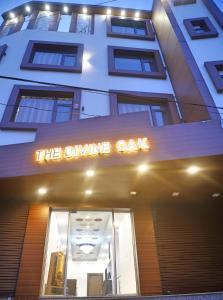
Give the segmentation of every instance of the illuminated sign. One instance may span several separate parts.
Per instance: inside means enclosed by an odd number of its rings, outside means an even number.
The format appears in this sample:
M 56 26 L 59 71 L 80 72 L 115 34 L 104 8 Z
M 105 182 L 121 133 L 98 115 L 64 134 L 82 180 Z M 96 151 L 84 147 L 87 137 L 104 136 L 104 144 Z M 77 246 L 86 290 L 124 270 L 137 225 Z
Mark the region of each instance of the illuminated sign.
M 97 143 L 93 143 L 81 145 L 71 145 L 63 147 L 55 147 L 47 149 L 42 149 L 35 151 L 35 161 L 40 162 L 59 160 L 71 159 L 83 157 L 89 157 L 104 154 L 102 155 L 111 154 L 114 150 L 119 153 L 129 153 L 136 152 L 142 150 L 150 150 L 150 144 L 147 137 L 142 137 L 144 138 L 128 139 L 118 140 L 114 145 L 107 141 Z

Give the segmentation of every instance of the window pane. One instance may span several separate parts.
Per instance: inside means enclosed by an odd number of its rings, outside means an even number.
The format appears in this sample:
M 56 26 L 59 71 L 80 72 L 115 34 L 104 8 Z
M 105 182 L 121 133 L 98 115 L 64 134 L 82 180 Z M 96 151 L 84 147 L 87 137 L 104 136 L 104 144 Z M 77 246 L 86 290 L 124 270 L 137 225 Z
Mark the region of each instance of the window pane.
M 34 29 L 44 30 L 48 30 L 50 22 L 52 22 L 54 17 L 54 16 L 53 12 L 50 12 L 40 11 L 36 20 L 34 27 Z
M 34 57 L 32 63 L 35 64 L 40 64 L 57 65 L 61 65 L 62 58 L 62 54 L 60 53 L 46 52 L 36 51 L 34 55 Z
M 21 30 L 23 30 L 27 29 L 28 24 L 29 22 L 30 16 L 25 16 L 23 24 Z
M 144 67 L 144 71 L 149 72 L 156 72 L 157 70 L 155 63 L 153 59 L 143 59 L 142 62 Z
M 63 65 L 66 66 L 75 66 L 76 64 L 76 56 L 74 55 L 70 55 L 64 54 L 63 57 Z
M 72 107 L 68 106 L 57 106 L 56 115 L 56 122 L 62 122 L 69 121 L 71 118 L 71 113 Z
M 118 70 L 125 70 L 138 71 L 142 71 L 142 68 L 141 63 L 139 58 L 131 58 L 119 57 L 115 57 L 115 68 Z
M 118 103 L 118 106 L 119 114 L 123 114 L 128 113 L 144 111 L 149 111 L 150 109 L 149 105 L 129 103 Z
M 77 27 L 76 32 L 78 33 L 82 33 L 89 34 L 91 31 L 91 17 L 92 19 L 91 15 L 83 14 L 78 14 L 77 19 Z
M 65 15 L 61 14 L 60 17 L 60 22 L 58 27 L 58 31 L 61 32 L 69 32 L 69 30 L 71 22 L 71 15 Z
M 8 20 L 0 33 L 0 37 L 6 36 L 10 34 L 14 31 L 17 21 L 17 18 L 14 19 L 9 21 Z
M 112 28 L 112 32 L 116 33 L 125 34 L 134 34 L 134 29 L 133 27 L 123 26 L 113 25 Z
M 223 78 L 223 70 L 219 70 L 218 72 L 220 77 Z
M 146 35 L 146 30 L 143 28 L 137 28 L 136 27 L 135 32 L 137 35 L 142 35 L 142 36 Z

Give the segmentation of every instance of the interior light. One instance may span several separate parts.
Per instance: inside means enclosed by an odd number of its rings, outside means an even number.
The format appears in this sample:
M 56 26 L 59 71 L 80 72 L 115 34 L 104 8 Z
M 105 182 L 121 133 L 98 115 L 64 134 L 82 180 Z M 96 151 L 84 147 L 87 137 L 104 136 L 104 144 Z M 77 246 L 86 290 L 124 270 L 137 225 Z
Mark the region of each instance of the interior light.
M 125 10 L 122 10 L 121 12 L 121 16 L 123 16 L 124 17 L 126 13 Z
M 65 6 L 64 5 L 63 10 L 65 13 L 68 13 L 68 8 L 69 7 Z
M 107 239 L 111 239 L 112 236 L 111 235 L 107 235 L 106 239 L 107 237 Z
M 137 194 L 137 192 L 135 191 L 131 191 L 130 194 L 131 195 L 133 196 Z
M 173 197 L 177 197 L 181 194 L 178 192 L 173 192 L 172 195 Z
M 47 189 L 44 187 L 42 187 L 37 190 L 37 191 L 40 196 L 41 194 L 41 196 L 46 194 L 47 193 Z
M 25 8 L 26 12 L 28 12 L 28 14 L 31 10 L 30 6 L 26 5 Z
M 214 198 L 216 198 L 220 196 L 222 194 L 218 193 L 213 193 L 212 196 Z
M 108 8 L 107 11 L 107 15 L 111 15 L 111 11 L 112 13 L 111 9 Z
M 85 15 L 88 11 L 87 7 L 83 7 L 82 11 Z
M 88 243 L 84 243 L 79 245 L 80 250 L 86 254 L 88 254 L 94 249 L 95 245 L 93 244 Z
M 140 12 L 138 11 L 136 12 L 135 13 L 135 17 L 138 18 L 140 17 Z
M 187 173 L 191 175 L 193 175 L 197 173 L 201 170 L 198 166 L 194 165 L 191 166 L 187 168 Z
M 146 164 L 142 164 L 138 166 L 138 172 L 143 173 L 147 172 L 149 170 L 149 166 Z
M 49 11 L 50 9 L 50 7 L 47 3 L 45 6 L 45 10 Z
M 93 177 L 95 175 L 95 171 L 90 169 L 86 171 L 86 176 L 91 177 Z
M 91 190 L 86 190 L 85 193 L 87 195 L 92 195 L 93 191 Z
M 9 14 L 10 18 L 15 18 L 15 14 L 13 12 L 9 12 L 11 13 Z

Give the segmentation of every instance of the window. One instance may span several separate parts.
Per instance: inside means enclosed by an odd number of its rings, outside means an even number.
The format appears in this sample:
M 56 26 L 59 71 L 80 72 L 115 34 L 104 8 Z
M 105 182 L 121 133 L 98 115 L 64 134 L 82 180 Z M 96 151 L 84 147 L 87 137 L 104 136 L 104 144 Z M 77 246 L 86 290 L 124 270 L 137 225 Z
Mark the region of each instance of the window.
M 210 18 L 205 17 L 203 18 L 185 19 L 184 22 L 184 24 L 191 38 L 192 39 L 196 39 L 211 38 L 219 36 L 217 31 L 209 19 Z
M 176 6 L 188 4 L 192 4 L 196 3 L 196 0 L 173 0 L 174 6 Z
M 155 40 L 155 36 L 150 22 L 149 20 L 142 20 L 126 19 L 114 17 L 107 17 L 107 35 L 109 36 L 118 37 L 129 38 L 144 39 L 151 40 Z
M 90 34 L 92 30 L 92 15 L 84 14 L 78 14 L 77 17 L 76 31 L 77 33 Z
M 19 30 L 19 29 L 17 30 L 18 26 L 18 18 L 14 18 L 14 19 L 6 21 L 5 24 L 2 29 L 0 33 L 0 37 L 6 36 L 11 34 L 15 32 Z
M 6 45 L 8 44 L 3 44 L 5 45 L 1 45 L 0 48 L 0 62 L 1 60 L 6 53 L 6 50 L 8 46 Z
M 71 21 L 71 15 L 60 14 L 60 19 L 58 29 L 59 32 L 69 32 Z
M 204 64 L 207 71 L 218 93 L 222 93 L 223 91 L 223 61 L 213 61 L 209 62 L 205 62 Z
M 149 50 L 129 48 L 118 47 L 108 46 L 109 56 L 109 74 L 112 75 L 130 76 L 141 77 L 155 78 L 164 79 L 166 78 L 165 70 L 163 66 L 159 51 L 155 50 Z
M 50 71 L 79 72 L 83 71 L 82 70 L 82 66 L 83 46 L 80 44 L 62 43 L 44 42 L 34 41 L 30 41 L 29 43 L 21 65 L 21 69 L 47 70 Z
M 15 86 L 10 97 L 9 101 L 9 105 L 6 109 L 3 118 L 3 123 L 14 123 L 17 128 L 23 127 L 32 128 L 38 127 L 38 124 L 47 123 L 53 123 L 64 122 L 80 118 L 79 117 L 80 105 L 80 94 L 79 90 L 60 88 L 41 86 Z
M 52 29 L 52 27 L 55 21 L 56 17 L 55 12 L 41 11 L 39 12 L 34 25 L 33 28 L 34 29 L 43 30 L 47 30 L 45 31 Z
M 157 105 L 154 103 L 142 103 L 134 102 L 136 103 L 131 103 L 124 101 L 122 102 L 118 102 L 118 112 L 119 114 L 123 114 L 135 112 L 147 111 L 149 115 L 149 121 L 150 125 L 159 127 L 163 126 L 167 123 L 166 110 L 164 105 Z

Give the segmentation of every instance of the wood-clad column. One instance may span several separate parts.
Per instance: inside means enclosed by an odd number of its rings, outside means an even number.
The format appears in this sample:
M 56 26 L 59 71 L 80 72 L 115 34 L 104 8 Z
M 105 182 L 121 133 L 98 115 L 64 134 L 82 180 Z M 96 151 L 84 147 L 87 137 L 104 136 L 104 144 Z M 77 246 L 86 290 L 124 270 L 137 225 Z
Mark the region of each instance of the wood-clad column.
M 26 231 L 21 260 L 18 279 L 16 291 L 16 300 L 34 300 L 38 298 L 40 291 L 40 285 L 41 279 L 43 258 L 45 241 L 49 211 L 48 205 L 42 204 L 37 205 L 32 205 L 30 208 L 28 218 Z
M 153 222 L 152 213 L 149 207 L 142 207 L 134 209 L 134 216 L 136 239 L 138 262 L 139 273 L 140 287 L 141 295 L 149 295 L 160 294 L 162 293 L 158 257 L 157 253 Z

